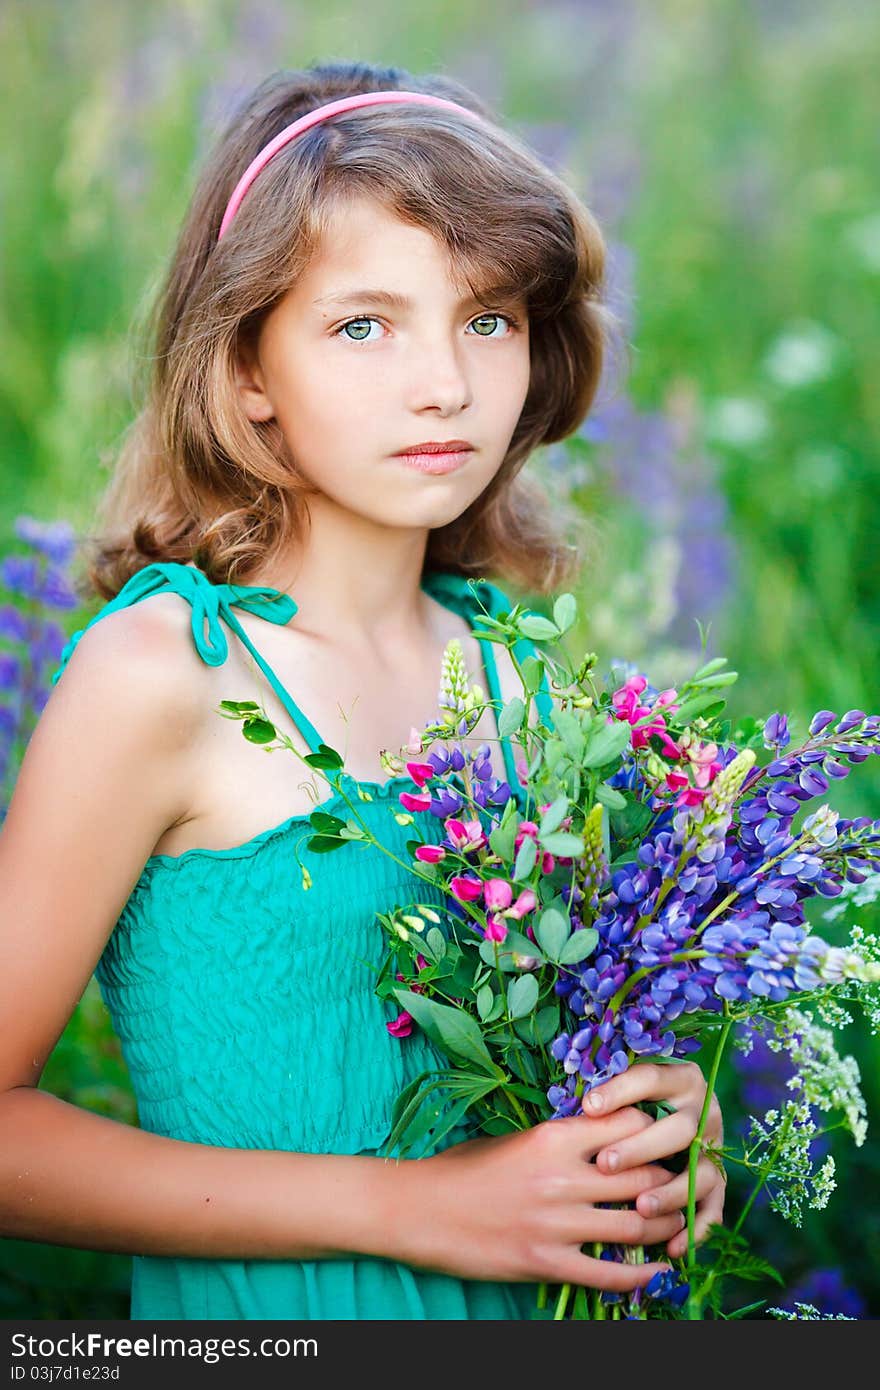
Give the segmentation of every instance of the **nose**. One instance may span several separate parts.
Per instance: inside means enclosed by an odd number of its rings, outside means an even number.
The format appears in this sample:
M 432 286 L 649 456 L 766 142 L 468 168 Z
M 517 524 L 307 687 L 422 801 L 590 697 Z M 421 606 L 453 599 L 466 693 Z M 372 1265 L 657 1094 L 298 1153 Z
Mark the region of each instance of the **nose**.
M 414 410 L 438 409 L 444 417 L 461 410 L 472 402 L 472 387 L 463 360 L 463 350 L 444 335 L 437 333 L 431 340 L 414 345 L 411 351 L 411 405 Z

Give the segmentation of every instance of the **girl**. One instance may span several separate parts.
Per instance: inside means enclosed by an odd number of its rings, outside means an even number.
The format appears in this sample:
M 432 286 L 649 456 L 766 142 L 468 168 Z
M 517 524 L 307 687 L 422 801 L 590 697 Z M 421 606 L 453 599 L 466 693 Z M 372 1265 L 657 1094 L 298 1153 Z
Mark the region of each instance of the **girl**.
M 657 1162 L 688 1146 L 706 1093 L 697 1067 L 638 1065 L 592 1094 L 592 1111 L 501 1138 L 476 1137 L 467 1124 L 417 1160 L 381 1161 L 395 1095 L 439 1058 L 425 1037 L 393 1038 L 372 984 L 382 942 L 375 914 L 411 897 L 413 883 L 381 852 L 350 846 L 329 857 L 295 851 L 314 807 L 354 797 L 385 839 L 405 776 L 384 780 L 381 754 L 434 717 L 443 647 L 455 636 L 496 705 L 521 689 L 508 655 L 471 635 L 479 612 L 465 579 L 494 573 L 548 593 L 571 573 L 573 559 L 520 470 L 535 446 L 569 435 L 583 419 L 597 388 L 607 321 L 600 299 L 604 249 L 596 224 L 575 196 L 456 82 L 389 69 L 338 65 L 272 74 L 247 100 L 210 156 L 186 218 L 159 306 L 152 383 L 107 496 L 87 575 L 105 605 L 68 646 L 22 767 L 0 840 L 0 1006 L 5 1021 L 0 1059 L 0 1230 L 8 1236 L 133 1254 L 132 1318 L 517 1318 L 531 1315 L 538 1280 L 632 1290 L 664 1266 L 601 1262 L 581 1252 L 587 1242 L 658 1243 L 681 1255 L 687 1179 Z M 44 1064 L 94 970 L 118 1032 L 137 1097 L 140 1129 L 77 1109 L 37 1089 Z M 302 755 L 323 741 L 345 753 L 343 790 L 323 800 L 319 776 L 299 782 L 289 758 L 263 757 L 217 709 L 227 699 L 258 699 Z M 705 1159 L 698 1172 L 698 1236 L 721 1217 L 723 1181 Z M 490 700 L 470 741 L 497 743 L 514 795 L 524 790 Z M 640 1099 L 666 1101 L 669 1114 L 654 1123 L 633 1106 Z M 502 589 L 483 585 L 492 612 L 511 605 Z M 426 836 L 439 822 L 418 812 Z

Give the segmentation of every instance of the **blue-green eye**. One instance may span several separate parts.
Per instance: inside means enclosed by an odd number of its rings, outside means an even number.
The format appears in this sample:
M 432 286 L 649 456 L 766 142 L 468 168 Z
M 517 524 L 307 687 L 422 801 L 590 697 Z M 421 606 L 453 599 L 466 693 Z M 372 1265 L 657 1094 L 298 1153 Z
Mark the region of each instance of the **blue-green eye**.
M 367 316 L 360 316 L 345 322 L 337 331 L 337 335 L 340 335 L 349 328 L 372 323 L 378 323 L 378 320 Z M 366 336 L 350 338 L 350 341 L 357 342 L 370 341 Z
M 499 321 L 506 322 L 513 327 L 513 321 L 510 316 L 489 312 L 481 315 L 476 319 L 472 321 L 472 325 L 478 325 L 487 321 L 485 320 L 493 321 L 497 324 Z M 493 336 L 491 332 L 485 333 L 478 329 L 478 336 Z
M 363 325 L 378 324 L 380 320 L 368 315 L 360 315 L 345 322 L 335 332 L 335 336 L 341 336 L 345 334 L 353 342 L 376 341 L 368 337 L 369 329 L 364 334 Z M 505 322 L 512 330 L 518 325 L 512 315 L 488 312 L 473 320 L 469 326 L 489 323 L 490 327 L 488 333 L 477 327 L 477 336 L 489 337 L 496 336 L 507 336 L 494 334 L 493 328 L 500 322 Z M 360 336 L 351 336 L 347 331 L 353 328 L 360 332 Z

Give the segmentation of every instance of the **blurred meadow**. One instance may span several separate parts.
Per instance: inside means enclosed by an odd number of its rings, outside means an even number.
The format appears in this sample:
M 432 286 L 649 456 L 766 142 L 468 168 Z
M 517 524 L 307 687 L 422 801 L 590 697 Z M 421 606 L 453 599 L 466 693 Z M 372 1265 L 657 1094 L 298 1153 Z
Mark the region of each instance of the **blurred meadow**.
M 153 0 L 151 4 L 9 0 L 0 10 L 2 292 L 0 296 L 0 558 L 27 554 L 19 517 L 86 530 L 134 404 L 144 349 L 137 330 L 174 239 L 198 163 L 217 129 L 246 90 L 272 71 L 336 58 L 444 71 L 470 85 L 577 190 L 597 216 L 609 243 L 609 298 L 621 321 L 626 348 L 612 357 L 594 410 L 576 437 L 543 451 L 528 465 L 592 519 L 596 542 L 578 594 L 585 620 L 569 644 L 640 664 L 659 688 L 690 672 L 708 627 L 707 655 L 725 654 L 741 675 L 729 698 L 731 714 L 788 712 L 796 740 L 817 708 L 877 710 L 880 691 L 880 495 L 877 488 L 880 441 L 880 149 L 880 10 L 859 0 L 840 8 L 812 0 L 582 0 L 473 4 L 430 0 L 406 13 L 390 2 Z M 858 1058 L 870 1117 L 867 1143 L 836 1147 L 839 1192 L 798 1231 L 760 1204 L 750 1228 L 754 1246 L 782 1271 L 788 1293 L 849 1316 L 880 1316 L 880 1043 L 852 1024 L 839 1044 Z M 0 1240 L 0 1317 L 128 1317 L 128 1258 Z M 92 979 L 40 1083 L 61 1097 L 132 1123 L 137 1117 L 123 1062 Z M 834 791 L 842 815 L 880 814 L 880 779 L 873 761 Z M 53 671 L 62 641 L 90 615 L 66 590 L 44 646 L 45 673 Z M 721 1094 L 731 1135 L 761 1078 L 755 1066 L 726 1074 Z M 26 732 L 0 709 L 10 751 L 6 799 Z M 846 919 L 876 930 L 879 911 L 866 896 Z M 36 679 L 29 697 L 32 720 L 45 698 Z M 0 604 L 15 585 L 9 566 L 0 576 Z M 741 1196 L 731 1178 L 729 1208 Z

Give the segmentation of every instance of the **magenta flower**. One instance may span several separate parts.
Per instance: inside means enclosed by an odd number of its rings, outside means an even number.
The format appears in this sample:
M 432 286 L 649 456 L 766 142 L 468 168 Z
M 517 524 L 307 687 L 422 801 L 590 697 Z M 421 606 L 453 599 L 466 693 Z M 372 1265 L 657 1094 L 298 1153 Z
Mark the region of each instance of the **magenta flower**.
M 627 721 L 633 726 L 660 708 L 665 708 L 671 713 L 679 707 L 674 703 L 678 693 L 673 689 L 668 689 L 657 696 L 653 707 L 641 705 L 638 698 L 647 687 L 647 680 L 642 674 L 632 677 L 612 695 L 612 702 L 618 719 Z M 645 747 L 652 735 L 659 738 L 663 746 L 664 756 L 677 759 L 682 752 L 667 733 L 665 718 L 658 711 L 649 723 L 639 728 L 632 727 L 631 744 L 634 750 Z
M 503 910 L 510 907 L 513 897 L 513 890 L 511 885 L 507 880 L 499 878 L 493 878 L 486 881 L 484 887 L 484 900 L 488 909 L 494 911 Z
M 487 919 L 487 923 L 484 934 L 485 939 L 501 943 L 506 939 L 508 932 L 508 928 L 501 917 L 492 912 Z
M 514 848 L 517 854 L 524 839 L 528 837 L 537 840 L 539 827 L 535 822 L 527 821 L 522 821 L 517 829 Z M 540 851 L 541 867 L 541 873 L 546 874 L 552 873 L 556 862 L 554 856 L 546 851 Z M 562 823 L 562 828 L 568 829 L 572 820 L 569 815 Z
M 462 854 L 483 848 L 488 842 L 478 819 L 463 821 L 455 817 L 448 817 L 445 822 L 447 836 L 453 848 Z
M 425 844 L 417 847 L 415 851 L 415 857 L 420 861 L 434 864 L 438 863 L 444 859 L 446 855 L 446 851 L 442 845 L 430 844 Z
M 409 1036 L 412 1032 L 413 1018 L 408 1012 L 402 1011 L 395 1020 L 386 1023 L 386 1028 L 390 1035 L 396 1037 L 401 1038 Z
M 416 762 L 406 762 L 406 769 L 412 779 L 419 787 L 423 787 L 428 780 L 436 775 L 436 770 L 430 763 Z
M 460 901 L 475 901 L 482 895 L 483 885 L 480 879 L 470 875 L 460 875 L 452 878 L 449 885 L 452 892 Z
M 505 911 L 504 915 L 508 917 L 513 917 L 520 919 L 528 912 L 533 912 L 537 904 L 537 899 L 533 890 L 529 889 L 524 889 L 519 895 L 515 902 Z
M 413 812 L 424 811 L 428 810 L 431 804 L 431 797 L 430 793 L 425 792 L 418 794 L 414 794 L 402 791 L 399 795 L 399 802 L 407 810 Z

